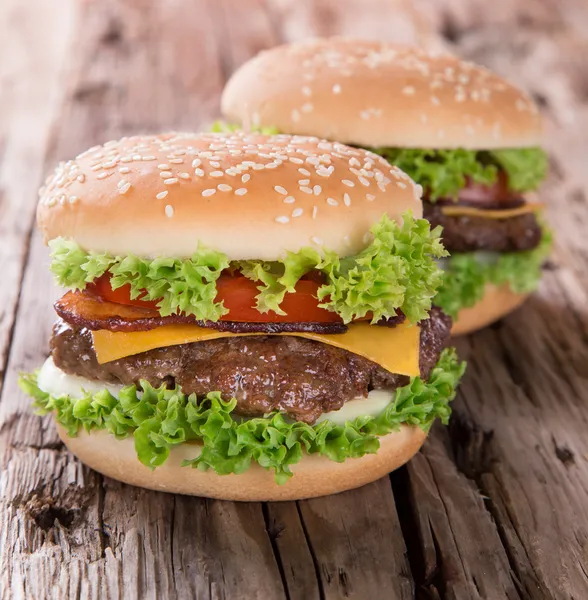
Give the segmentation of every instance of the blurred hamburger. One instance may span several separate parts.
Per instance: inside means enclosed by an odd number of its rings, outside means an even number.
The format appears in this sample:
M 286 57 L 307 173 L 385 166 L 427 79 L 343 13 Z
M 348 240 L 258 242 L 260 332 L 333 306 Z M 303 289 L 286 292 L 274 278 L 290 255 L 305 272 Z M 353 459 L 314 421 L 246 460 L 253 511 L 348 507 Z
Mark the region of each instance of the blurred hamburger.
M 70 289 L 54 306 L 58 315 L 51 342 L 51 355 L 37 374 L 21 376 L 21 384 L 43 412 L 52 412 L 64 443 L 87 465 L 120 481 L 155 489 L 236 500 L 296 499 L 337 492 L 367 483 L 400 466 L 419 450 L 435 417 L 447 422 L 450 402 L 464 367 L 446 345 L 452 320 L 431 304 L 442 276 L 435 260 L 445 255 L 436 230 L 423 218 L 419 190 L 407 175 L 370 152 L 308 137 L 208 133 L 131 137 L 92 148 L 58 167 L 39 194 L 38 223 L 52 251 L 51 268 L 59 284 Z M 361 185 L 352 170 L 355 163 L 370 173 L 368 186 Z
M 287 133 L 314 135 L 373 150 L 401 169 L 424 187 L 424 216 L 434 225 L 443 225 L 443 242 L 452 257 L 442 262 L 446 277 L 437 302 L 455 319 L 454 334 L 470 332 L 495 321 L 517 307 L 539 283 L 542 265 L 550 249 L 550 234 L 541 220 L 542 205 L 529 197 L 545 177 L 547 160 L 541 148 L 541 120 L 536 106 L 524 92 L 484 68 L 449 55 L 431 54 L 419 49 L 345 38 L 330 38 L 282 46 L 263 52 L 240 68 L 229 81 L 223 93 L 222 108 L 226 119 L 243 126 L 272 127 Z

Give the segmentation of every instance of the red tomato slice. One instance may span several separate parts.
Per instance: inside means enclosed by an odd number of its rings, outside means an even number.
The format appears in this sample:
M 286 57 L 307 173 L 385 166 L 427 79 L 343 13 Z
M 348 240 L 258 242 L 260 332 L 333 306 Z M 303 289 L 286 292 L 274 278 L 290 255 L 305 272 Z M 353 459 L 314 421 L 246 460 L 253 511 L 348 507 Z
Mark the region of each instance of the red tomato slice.
M 341 322 L 340 318 L 336 313 L 328 311 L 318 306 L 317 293 L 320 283 L 309 280 L 300 280 L 295 287 L 295 293 L 287 293 L 280 307 L 287 315 L 279 315 L 271 311 L 267 313 L 259 313 L 255 307 L 256 302 L 255 298 L 259 292 L 257 288 L 259 284 L 239 274 L 235 275 L 222 274 L 216 283 L 217 287 L 217 301 L 224 301 L 224 306 L 230 311 L 220 320 L 250 322 Z M 104 275 L 88 286 L 87 291 L 108 301 L 122 304 L 139 306 L 156 309 L 158 302 L 130 298 L 130 286 L 126 285 L 112 291 L 109 275 Z

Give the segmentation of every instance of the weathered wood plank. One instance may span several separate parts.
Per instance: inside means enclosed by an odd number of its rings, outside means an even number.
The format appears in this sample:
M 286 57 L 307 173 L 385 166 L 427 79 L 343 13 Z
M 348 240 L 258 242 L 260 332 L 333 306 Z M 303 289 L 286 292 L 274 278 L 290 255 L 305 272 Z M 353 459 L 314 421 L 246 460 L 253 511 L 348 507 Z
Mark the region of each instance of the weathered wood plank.
M 405 545 L 395 507 L 390 482 L 386 477 L 365 487 L 329 497 L 300 501 L 299 505 L 306 536 L 316 562 L 317 568 L 325 598 L 334 599 L 345 597 L 361 599 L 379 597 L 384 591 L 391 600 L 412 598 L 414 593 L 413 580 L 407 558 Z
M 3 25 L 0 39 L 0 76 L 0 267 L 2 274 L 2 284 L 0 288 L 0 386 L 1 390 L 23 271 L 28 251 L 28 240 L 32 226 L 37 186 L 42 174 L 44 155 L 48 141 L 49 126 L 59 104 L 62 93 L 60 76 L 72 27 L 73 0 L 64 0 L 61 12 L 55 11 L 53 2 L 45 0 L 36 3 L 35 10 L 23 12 L 22 3 L 15 0 L 5 0 L 0 5 L 0 21 Z

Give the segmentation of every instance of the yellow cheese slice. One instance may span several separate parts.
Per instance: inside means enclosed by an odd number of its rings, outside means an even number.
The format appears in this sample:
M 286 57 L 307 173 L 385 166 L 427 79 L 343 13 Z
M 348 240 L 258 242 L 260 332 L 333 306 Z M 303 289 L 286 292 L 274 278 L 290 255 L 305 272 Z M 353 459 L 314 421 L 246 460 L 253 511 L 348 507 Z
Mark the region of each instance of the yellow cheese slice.
M 442 212 L 447 216 L 469 216 L 493 219 L 505 219 L 541 210 L 545 206 L 541 203 L 527 203 L 520 207 L 509 209 L 501 209 L 497 210 L 487 209 L 480 209 L 475 207 L 463 206 L 445 206 L 441 207 Z
M 302 332 L 277 334 L 302 337 L 338 347 L 371 360 L 391 372 L 411 376 L 419 376 L 419 364 L 420 330 L 418 326 L 404 323 L 391 328 L 380 326 L 372 326 L 367 323 L 357 323 L 349 326 L 348 332 L 340 334 L 325 334 Z M 228 337 L 233 337 L 268 334 L 236 334 L 218 331 L 193 325 L 168 325 L 148 331 L 128 332 L 114 332 L 102 330 L 92 332 L 94 347 L 98 362 L 101 364 L 157 348 Z

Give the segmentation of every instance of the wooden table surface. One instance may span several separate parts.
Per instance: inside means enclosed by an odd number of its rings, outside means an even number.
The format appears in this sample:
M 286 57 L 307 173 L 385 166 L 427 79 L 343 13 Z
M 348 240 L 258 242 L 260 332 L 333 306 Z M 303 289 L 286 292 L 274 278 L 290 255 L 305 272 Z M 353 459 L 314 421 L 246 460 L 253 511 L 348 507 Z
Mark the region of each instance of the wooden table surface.
M 316 2 L 292 0 L 0 0 L 0 594 L 2 598 L 179 598 L 314 599 L 481 598 L 588 599 L 588 207 L 588 4 L 582 0 L 337 0 Z M 501 323 L 457 343 L 470 368 L 454 405 L 453 421 L 448 428 L 436 427 L 422 452 L 403 469 L 362 489 L 310 501 L 242 504 L 162 494 L 126 486 L 88 470 L 66 452 L 49 417 L 35 417 L 16 383 L 18 372 L 38 367 L 47 354 L 56 291 L 48 270 L 48 253 L 34 229 L 36 192 L 45 173 L 58 162 L 90 146 L 124 134 L 205 127 L 218 113 L 219 94 L 230 72 L 260 50 L 285 40 L 341 33 L 445 47 L 491 67 L 529 90 L 545 112 L 551 170 L 541 195 L 558 238 L 540 290 L 524 307 Z

